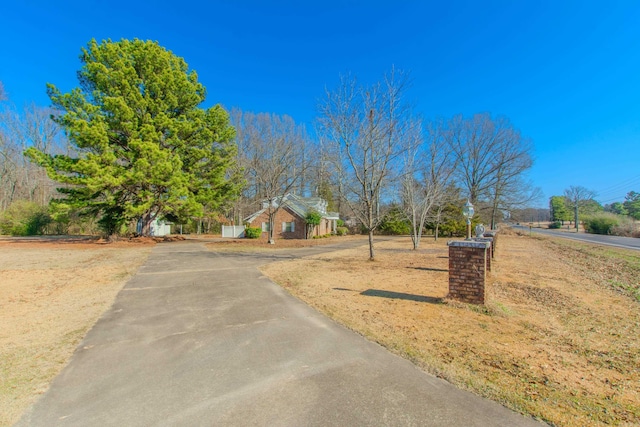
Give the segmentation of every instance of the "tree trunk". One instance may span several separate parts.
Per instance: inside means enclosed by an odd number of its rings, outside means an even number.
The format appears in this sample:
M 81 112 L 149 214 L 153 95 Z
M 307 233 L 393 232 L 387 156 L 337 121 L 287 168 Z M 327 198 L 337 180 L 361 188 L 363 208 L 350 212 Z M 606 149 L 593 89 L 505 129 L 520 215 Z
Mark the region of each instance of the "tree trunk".
M 496 228 L 496 224 L 497 208 L 497 204 L 494 204 L 492 211 L 491 220 L 491 225 L 490 223 L 491 229 L 491 230 L 495 230 Z
M 369 237 L 369 242 L 370 256 L 369 260 L 372 261 L 374 260 L 374 254 L 373 235 L 373 230 L 370 229 L 368 233 Z
M 415 217 L 414 215 L 414 220 L 412 224 L 412 233 L 411 237 L 413 245 L 413 248 L 415 251 L 418 247 L 419 243 L 419 239 L 415 222 Z
M 420 227 L 414 227 L 414 236 L 412 236 L 413 246 L 413 250 L 417 250 L 419 247 L 422 231 L 422 225 L 418 226 Z
M 274 221 L 275 213 L 269 215 L 269 224 L 268 239 L 268 243 L 271 244 L 275 244 L 274 235 Z
M 150 236 L 151 234 L 151 224 L 153 220 L 153 216 L 151 212 L 150 211 L 143 213 L 142 220 L 141 235 L 144 236 Z

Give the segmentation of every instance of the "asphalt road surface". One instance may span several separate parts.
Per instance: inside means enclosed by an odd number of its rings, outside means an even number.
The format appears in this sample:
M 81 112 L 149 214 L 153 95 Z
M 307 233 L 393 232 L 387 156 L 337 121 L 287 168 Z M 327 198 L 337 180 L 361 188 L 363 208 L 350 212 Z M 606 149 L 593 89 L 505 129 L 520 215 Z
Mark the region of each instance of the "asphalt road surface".
M 115 302 L 83 340 L 70 362 L 35 405 L 24 414 L 17 426 L 448 426 L 538 426 L 542 424 L 422 372 L 409 362 L 337 324 L 293 297 L 260 273 L 258 265 L 280 258 L 284 259 L 338 248 L 312 248 L 271 254 L 257 253 L 234 254 L 208 251 L 202 243 L 177 242 L 157 245 L 147 261 L 121 291 Z
M 626 249 L 640 250 L 640 238 L 613 236 L 582 233 L 577 233 L 574 231 L 562 231 L 538 228 L 531 228 L 531 232 L 536 233 L 586 242 L 603 245 L 618 247 Z M 528 232 L 530 230 L 528 225 L 513 225 L 512 228 L 523 230 Z

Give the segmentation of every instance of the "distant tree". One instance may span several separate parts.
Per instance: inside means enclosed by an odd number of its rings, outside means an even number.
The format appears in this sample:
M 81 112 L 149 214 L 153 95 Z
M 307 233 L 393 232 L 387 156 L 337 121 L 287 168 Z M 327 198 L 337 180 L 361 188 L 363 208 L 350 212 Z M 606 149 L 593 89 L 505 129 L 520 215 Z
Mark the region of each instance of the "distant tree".
M 286 194 L 300 189 L 301 183 L 309 167 L 309 163 L 305 148 L 309 138 L 303 126 L 299 125 L 289 116 L 281 116 L 273 114 L 245 112 L 235 109 L 232 113 L 232 120 L 237 130 L 237 141 L 239 146 L 238 161 L 243 170 L 246 183 L 244 194 L 245 198 L 255 202 L 263 203 L 268 216 L 269 228 L 268 243 L 275 244 L 274 233 L 274 223 L 275 217 L 281 207 L 281 202 Z
M 630 191 L 626 196 L 623 205 L 626 210 L 631 217 L 637 220 L 640 220 L 640 193 L 634 191 Z
M 442 197 L 434 206 L 432 211 L 428 218 L 427 227 L 433 230 L 434 234 L 434 240 L 438 241 L 440 230 L 440 225 L 445 225 L 452 222 L 457 222 L 461 216 L 462 209 L 466 199 L 463 200 L 461 194 L 461 189 L 453 183 L 449 183 L 444 190 Z M 466 219 L 464 222 L 465 234 L 466 232 Z
M 331 148 L 332 171 L 341 197 L 364 227 L 369 236 L 369 259 L 374 260 L 375 256 L 373 238 L 374 232 L 380 225 L 384 217 L 382 206 L 384 193 L 396 177 L 401 157 L 406 150 L 406 142 L 404 138 L 409 128 L 414 124 L 410 109 L 404 98 L 404 93 L 408 84 L 407 76 L 393 69 L 382 81 L 370 86 L 360 86 L 353 77 L 342 77 L 340 86 L 335 91 L 327 91 L 326 98 L 320 107 L 320 132 Z
M 628 215 L 629 213 L 622 202 L 615 202 L 614 203 L 606 205 L 604 207 L 605 212 L 608 212 L 613 213 L 619 215 Z
M 329 181 L 324 179 L 319 182 L 316 191 L 317 196 L 323 198 L 327 203 L 327 211 L 333 212 L 337 210 L 337 208 L 332 189 L 331 185 Z
M 198 81 L 196 71 L 190 71 L 184 60 L 154 42 L 124 39 L 117 42 L 92 40 L 81 54 L 82 67 L 78 74 L 81 87 L 63 95 L 54 85 L 48 85 L 48 93 L 54 106 L 63 112 L 54 120 L 64 128 L 74 148 L 75 155 L 51 155 L 34 147 L 25 151 L 30 159 L 44 167 L 51 178 L 66 185 L 60 192 L 67 196 L 59 202 L 79 208 L 86 213 L 99 215 L 104 228 L 109 233 L 115 232 L 127 221 L 142 220 L 142 234 L 149 235 L 152 220 L 166 214 L 179 218 L 202 215 L 204 208 L 215 209 L 237 194 L 237 183 L 229 174 L 235 158 L 234 129 L 229 125 L 228 114 L 218 105 L 205 110 L 198 107 L 205 99 L 205 87 Z
M 326 138 L 321 129 L 316 131 L 315 159 L 313 163 L 313 191 L 317 196 L 322 198 L 328 202 L 327 210 L 333 212 L 338 212 L 343 216 L 347 215 L 346 206 L 342 199 L 343 189 L 342 181 L 345 174 L 336 172 L 336 168 L 340 165 L 338 147 Z
M 604 208 L 603 207 L 600 203 L 593 199 L 590 199 L 585 201 L 584 205 L 580 208 L 580 213 L 582 214 L 591 215 L 600 213 L 604 212 Z
M 572 217 L 570 210 L 567 207 L 566 198 L 562 196 L 552 196 L 549 203 L 550 211 L 551 221 L 560 221 L 562 224 L 565 221 L 570 221 Z
M 504 117 L 492 118 L 490 114 L 484 113 L 468 118 L 458 115 L 449 121 L 448 146 L 455 156 L 457 165 L 456 174 L 459 184 L 468 195 L 469 199 L 476 207 L 478 212 L 482 205 L 478 202 L 483 202 L 489 212 L 488 217 L 493 228 L 502 211 L 524 206 L 539 197 L 539 190 L 532 187 L 523 180 L 523 174 L 534 164 L 531 156 L 532 145 L 529 140 L 521 136 L 520 132 Z
M 446 236 L 464 236 L 466 233 L 466 220 L 462 214 L 462 207 L 467 200 L 465 197 L 464 199 L 451 197 L 438 211 L 437 221 L 429 222 L 426 224 L 427 228 L 433 229 L 436 235 L 439 234 Z M 472 219 L 472 230 L 477 224 L 477 220 L 475 216 Z M 455 191 L 451 194 L 460 194 Z
M 529 223 L 546 221 L 550 221 L 550 210 L 546 208 L 540 208 L 528 207 L 511 211 L 510 216 L 511 220 L 518 222 L 525 222 Z
M 24 200 L 17 200 L 10 206 L 4 212 L 0 213 L 0 234 L 6 234 L 22 236 L 35 235 L 41 235 L 52 220 L 48 212 L 46 207 L 30 201 Z
M 414 250 L 418 249 L 426 222 L 430 219 L 438 216 L 438 211 L 447 201 L 447 189 L 451 182 L 451 177 L 455 167 L 454 156 L 445 148 L 445 127 L 442 121 L 433 121 L 428 123 L 424 132 L 424 138 L 419 135 L 409 136 L 408 140 L 415 141 L 404 156 L 404 168 L 401 193 L 403 210 L 411 226 L 411 235 Z M 416 126 L 414 132 L 421 130 Z
M 383 234 L 392 235 L 406 235 L 411 233 L 411 225 L 406 216 L 401 206 L 393 204 L 387 211 L 379 227 L 379 232 Z
M 595 197 L 595 192 L 580 186 L 571 186 L 564 191 L 564 195 L 568 207 L 574 211 L 574 219 L 576 231 L 579 231 L 579 211 L 590 205 L 590 201 Z
M 32 163 L 24 157 L 23 153 L 27 148 L 32 147 L 51 155 L 68 153 L 67 141 L 60 127 L 51 120 L 51 115 L 57 112 L 49 108 L 40 107 L 32 104 L 18 112 L 13 105 L 9 104 L 0 110 L 0 211 L 4 210 L 16 200 L 25 200 L 36 203 L 42 206 L 46 205 L 55 194 L 55 183 L 48 178 L 44 169 Z

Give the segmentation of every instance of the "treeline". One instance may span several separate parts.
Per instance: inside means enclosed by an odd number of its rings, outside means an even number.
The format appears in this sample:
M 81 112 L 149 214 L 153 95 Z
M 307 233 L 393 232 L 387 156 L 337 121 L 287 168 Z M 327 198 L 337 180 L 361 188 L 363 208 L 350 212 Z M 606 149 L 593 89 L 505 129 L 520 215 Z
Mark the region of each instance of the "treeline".
M 142 40 L 92 41 L 81 51 L 80 88 L 65 94 L 52 85 L 47 86 L 53 109 L 34 107 L 20 114 L 4 99 L 0 136 L 2 232 L 101 232 L 110 235 L 137 229 L 147 235 L 151 221 L 160 218 L 204 231 L 221 222 L 240 223 L 266 200 L 277 210 L 277 201 L 287 193 L 321 197 L 351 225 L 368 233 L 388 232 L 395 217 L 405 220 L 417 248 L 424 229 L 450 233 L 460 233 L 461 207 L 468 198 L 476 208 L 475 222 L 481 221 L 493 227 L 511 211 L 525 207 L 540 195 L 526 180 L 524 174 L 532 165 L 532 144 L 504 117 L 494 117 L 487 113 L 423 121 L 408 102 L 408 75 L 394 69 L 373 85 L 361 85 L 354 76 L 343 77 L 335 88 L 325 92 L 312 137 L 306 128 L 288 116 L 223 109 L 219 104 L 206 110 L 199 107 L 207 92 L 184 60 L 155 43 Z M 17 202 L 48 206 L 34 228 L 6 224 L 25 208 L 15 208 Z
M 640 193 L 631 190 L 626 196 L 624 202 L 617 202 L 603 206 L 595 200 L 596 193 L 580 186 L 570 186 L 562 196 L 552 196 L 549 202 L 551 221 L 550 228 L 560 228 L 567 222 L 579 230 L 579 224 L 583 222 L 585 231 L 596 234 L 605 234 L 632 237 L 640 237 L 640 231 L 636 221 L 640 219 Z

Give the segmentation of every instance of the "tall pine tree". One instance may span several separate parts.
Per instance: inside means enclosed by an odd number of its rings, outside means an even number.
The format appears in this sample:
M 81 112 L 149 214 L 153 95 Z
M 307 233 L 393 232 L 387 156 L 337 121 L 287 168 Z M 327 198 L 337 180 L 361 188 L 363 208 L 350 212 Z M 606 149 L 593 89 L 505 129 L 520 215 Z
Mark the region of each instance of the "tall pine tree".
M 58 190 L 66 196 L 57 200 L 58 204 L 100 217 L 100 223 L 108 235 L 115 234 L 125 222 L 142 219 L 142 234 L 149 235 L 151 222 L 160 215 L 180 218 L 202 215 L 204 209 L 213 210 L 237 194 L 239 182 L 229 174 L 236 158 L 235 129 L 230 125 L 227 112 L 219 105 L 206 109 L 198 108 L 205 99 L 206 91 L 193 70 L 189 70 L 184 60 L 160 46 L 157 42 L 124 39 L 117 42 L 92 40 L 82 51 L 80 58 L 83 65 L 78 74 L 81 87 L 63 95 L 54 85 L 48 84 L 48 95 L 61 113 L 53 119 L 64 127 L 77 153 L 73 156 L 63 155 L 51 156 L 32 148 L 24 154 L 45 168 L 51 178 L 66 185 Z

